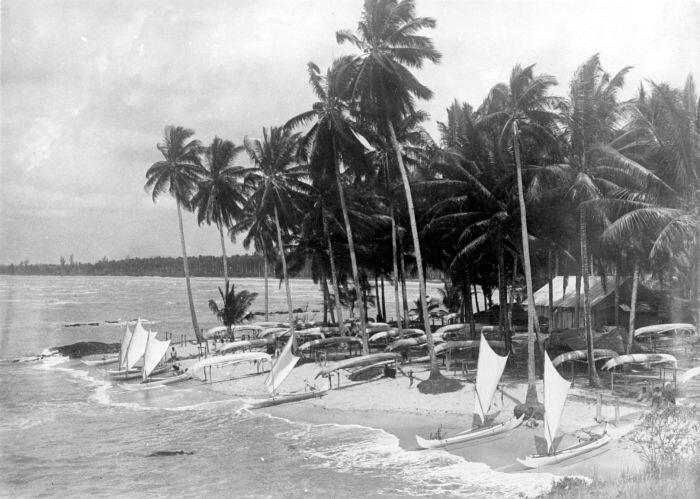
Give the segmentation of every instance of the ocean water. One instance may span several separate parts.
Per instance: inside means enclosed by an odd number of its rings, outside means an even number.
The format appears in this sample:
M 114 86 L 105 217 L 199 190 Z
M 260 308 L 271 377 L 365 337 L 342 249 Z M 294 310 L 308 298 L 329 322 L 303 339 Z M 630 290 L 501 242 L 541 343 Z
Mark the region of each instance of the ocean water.
M 154 321 L 153 330 L 192 335 L 183 279 L 168 278 L 0 276 L 0 495 L 7 497 L 45 496 L 54 497 L 236 497 L 240 496 L 289 497 L 429 496 L 498 497 L 536 494 L 545 490 L 551 479 L 537 475 L 507 475 L 442 451 L 414 451 L 400 448 L 396 437 L 378 429 L 352 425 L 312 425 L 243 409 L 243 401 L 210 391 L 177 385 L 140 390 L 106 379 L 99 370 L 67 358 L 51 357 L 29 362 L 12 362 L 19 358 L 38 354 L 45 349 L 78 341 L 119 342 L 123 329 L 108 322 L 143 317 Z M 206 303 L 217 294 L 218 279 L 193 279 L 194 293 L 202 328 L 217 324 Z M 295 307 L 320 309 L 319 293 L 312 281 L 294 280 L 292 286 Z M 263 308 L 261 279 L 235 279 L 236 285 L 262 294 L 253 309 Z M 270 310 L 284 309 L 284 291 L 273 284 Z M 149 458 L 152 452 L 183 449 L 191 454 Z M 96 322 L 97 326 L 64 327 L 68 324 Z M 417 285 L 408 288 L 417 296 Z

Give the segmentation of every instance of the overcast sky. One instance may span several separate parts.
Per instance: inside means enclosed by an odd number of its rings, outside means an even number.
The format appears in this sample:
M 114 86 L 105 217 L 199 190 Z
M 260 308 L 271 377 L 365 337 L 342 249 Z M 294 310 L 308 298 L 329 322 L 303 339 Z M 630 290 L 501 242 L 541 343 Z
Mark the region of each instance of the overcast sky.
M 83 261 L 131 256 L 180 255 L 175 202 L 164 197 L 154 205 L 143 189 L 146 169 L 161 157 L 155 147 L 168 123 L 194 128 L 200 140 L 208 143 L 216 134 L 240 144 L 245 135 L 259 136 L 261 127 L 282 124 L 293 115 L 307 109 L 313 98 L 307 83 L 306 63 L 312 60 L 324 69 L 335 57 L 353 50 L 335 43 L 335 30 L 356 27 L 362 7 L 362 0 L 194 1 L 61 0 L 57 1 L 2 0 L 2 163 L 0 167 L 0 262 L 58 262 L 61 255 Z M 423 107 L 432 115 L 428 130 L 434 133 L 436 120 L 445 120 L 445 109 L 453 99 L 478 104 L 495 83 L 507 80 L 512 65 L 537 63 L 536 70 L 557 76 L 562 95 L 576 67 L 598 51 L 605 69 L 612 73 L 627 65 L 634 66 L 625 89 L 629 97 L 644 78 L 681 86 L 689 72 L 700 78 L 700 4 L 699 0 L 649 1 L 514 1 L 416 0 L 418 15 L 437 18 L 437 29 L 428 33 L 444 56 L 441 64 L 425 68 L 418 77 L 436 94 Z M 186 213 L 185 228 L 189 254 L 220 254 L 216 229 L 197 226 L 193 215 Z M 229 254 L 243 251 L 234 244 Z

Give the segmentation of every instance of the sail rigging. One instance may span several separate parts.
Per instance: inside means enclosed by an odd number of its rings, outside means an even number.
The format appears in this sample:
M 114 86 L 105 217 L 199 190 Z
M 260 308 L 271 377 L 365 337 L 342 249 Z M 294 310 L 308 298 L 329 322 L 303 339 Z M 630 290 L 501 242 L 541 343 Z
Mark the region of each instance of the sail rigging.
M 546 353 L 544 356 L 544 406 L 545 410 L 544 419 L 544 430 L 548 453 L 552 451 L 552 445 L 557 432 L 570 385 L 570 382 L 560 376 L 549 357 Z
M 147 347 L 144 356 L 143 377 L 144 381 L 148 377 L 168 351 L 170 340 L 162 341 L 156 339 L 158 333 L 149 333 L 149 337 L 147 343 Z
M 292 348 L 294 341 L 294 336 L 292 335 L 277 359 L 273 364 L 270 373 L 265 381 L 265 385 L 270 393 L 274 393 L 275 389 L 277 389 L 290 373 L 300 358 L 300 357 L 293 355 Z
M 149 334 L 143 327 L 139 318 L 134 329 L 132 337 L 127 349 L 126 355 L 125 368 L 128 369 L 132 369 L 137 362 L 142 358 L 145 352 Z
M 128 322 L 126 325 L 126 330 L 120 346 L 119 363 L 119 369 L 124 369 L 126 365 L 126 354 L 133 335 L 132 331 L 129 328 Z
M 481 419 L 481 424 L 485 423 L 487 413 L 506 364 L 508 356 L 501 356 L 495 353 L 486 340 L 482 332 L 480 340 L 479 353 L 477 365 L 477 376 L 475 385 L 475 394 L 474 411 Z

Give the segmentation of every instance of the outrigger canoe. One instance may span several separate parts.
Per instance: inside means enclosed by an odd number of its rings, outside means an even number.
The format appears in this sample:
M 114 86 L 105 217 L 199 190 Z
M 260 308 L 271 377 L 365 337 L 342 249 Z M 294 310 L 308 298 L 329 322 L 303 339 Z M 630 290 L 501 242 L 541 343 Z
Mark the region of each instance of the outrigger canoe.
M 142 369 L 138 369 L 120 370 L 112 370 L 106 371 L 109 375 L 115 378 L 125 380 L 139 378 L 143 376 Z M 167 364 L 156 368 L 152 370 L 150 374 L 154 375 L 163 373 L 168 371 L 172 369 L 172 365 Z
M 81 361 L 84 364 L 88 366 L 96 366 L 105 365 L 118 362 L 119 360 L 119 355 L 115 355 L 107 357 L 103 356 L 102 358 L 98 359 L 88 359 L 82 358 Z
M 587 358 L 587 350 L 576 350 L 561 354 L 552 359 L 552 363 L 555 367 L 565 362 L 575 360 L 583 359 Z M 594 349 L 593 354 L 594 360 L 609 358 L 618 356 L 618 353 L 612 350 L 606 349 Z
M 607 370 L 620 365 L 631 363 L 649 364 L 656 363 L 671 363 L 675 366 L 677 364 L 677 360 L 673 355 L 657 353 L 644 353 L 642 354 L 632 354 L 622 355 L 612 358 L 603 365 L 602 369 Z
M 359 345 L 363 342 L 360 338 L 348 336 L 343 337 L 339 337 L 323 338 L 310 341 L 300 345 L 299 350 L 304 351 L 319 348 L 342 345 L 343 344 L 357 344 Z
M 397 353 L 388 353 L 380 353 L 346 359 L 331 363 L 320 370 L 314 378 L 318 378 L 324 376 L 341 369 L 348 369 L 353 367 L 357 367 L 374 364 L 384 361 L 400 361 L 402 357 Z
M 524 418 L 524 414 L 518 418 L 514 418 L 499 424 L 485 428 L 479 427 L 457 435 L 453 437 L 442 439 L 425 439 L 416 435 L 416 440 L 419 447 L 423 449 L 429 449 L 438 448 L 479 439 L 495 435 L 509 431 L 517 427 L 522 424 Z
M 249 348 L 258 348 L 263 347 L 274 344 L 274 339 L 270 338 L 265 338 L 261 339 L 247 340 L 240 341 L 236 341 L 229 343 L 224 344 L 215 351 L 219 353 L 229 352 L 233 352 L 237 350 Z
M 590 452 L 607 444 L 612 440 L 612 435 L 605 433 L 592 441 L 579 443 L 566 449 L 559 451 L 551 455 L 541 455 L 537 456 L 533 455 L 528 456 L 523 459 L 517 458 L 517 461 L 527 468 L 538 468 L 549 465 L 555 464 L 574 457 L 580 455 Z

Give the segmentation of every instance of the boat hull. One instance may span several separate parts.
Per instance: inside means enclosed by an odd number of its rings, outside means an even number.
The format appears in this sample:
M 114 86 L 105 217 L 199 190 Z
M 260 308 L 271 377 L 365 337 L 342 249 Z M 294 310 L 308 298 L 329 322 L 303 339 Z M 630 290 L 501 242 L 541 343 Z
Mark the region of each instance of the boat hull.
M 142 377 L 142 369 L 129 369 L 131 370 L 108 371 L 108 374 L 114 378 L 124 380 L 134 379 Z M 172 365 L 164 365 L 166 366 L 159 367 L 153 370 L 150 375 L 160 374 L 172 369 Z
M 115 363 L 119 361 L 119 356 L 115 356 L 110 358 L 91 360 L 81 359 L 82 363 L 88 366 L 97 366 L 110 364 Z
M 566 460 L 592 451 L 605 445 L 611 441 L 612 436 L 608 434 L 604 435 L 592 442 L 583 445 L 578 444 L 558 452 L 552 455 L 531 455 L 521 459 L 517 457 L 517 461 L 524 466 L 532 469 L 539 468 L 544 466 L 556 464 Z
M 445 439 L 426 439 L 416 436 L 416 440 L 420 449 L 429 449 L 438 448 L 488 437 L 509 431 L 519 426 L 523 422 L 524 414 L 517 418 L 513 418 L 505 422 L 484 428 L 479 428 Z

